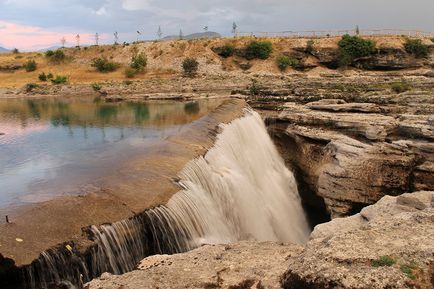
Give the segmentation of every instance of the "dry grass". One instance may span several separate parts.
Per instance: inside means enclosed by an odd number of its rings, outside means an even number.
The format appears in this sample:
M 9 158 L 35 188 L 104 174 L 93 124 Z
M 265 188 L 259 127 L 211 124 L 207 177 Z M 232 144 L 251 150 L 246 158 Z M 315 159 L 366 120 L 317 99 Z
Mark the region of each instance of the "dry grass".
M 200 62 L 199 72 L 208 74 L 221 73 L 225 69 L 229 71 L 241 69 L 234 61 L 245 61 L 236 57 L 222 59 L 212 51 L 212 47 L 219 46 L 230 43 L 237 48 L 243 48 L 252 38 L 245 37 L 234 39 L 230 38 L 216 39 L 182 40 L 163 42 L 149 42 L 126 46 L 120 45 L 116 46 L 110 45 L 77 49 L 75 48 L 64 49 L 68 60 L 60 64 L 49 63 L 43 53 L 0 54 L 0 83 L 0 87 L 21 87 L 28 83 L 40 83 L 37 76 L 42 72 L 68 76 L 70 84 L 85 84 L 104 81 L 120 81 L 125 80 L 124 72 L 134 54 L 144 52 L 148 59 L 148 64 L 145 72 L 137 75 L 134 79 L 148 79 L 156 76 L 161 77 L 172 76 L 177 73 L 181 73 L 181 62 L 186 57 L 194 57 Z M 273 52 L 270 58 L 266 60 L 254 60 L 249 62 L 253 65 L 249 72 L 256 73 L 262 72 L 280 73 L 275 63 L 275 58 L 283 52 L 293 49 L 305 48 L 309 39 L 270 38 L 266 40 L 273 42 Z M 120 64 L 119 70 L 109 73 L 100 73 L 90 66 L 92 59 L 101 56 Z M 376 40 L 377 47 L 397 47 L 401 48 L 406 38 L 398 36 L 365 38 Z M 1 67 L 21 65 L 30 59 L 34 59 L 38 64 L 37 70 L 33 72 L 26 72 L 22 69 L 11 72 L 2 71 Z M 314 39 L 314 47 L 329 48 L 336 48 L 340 37 Z M 290 68 L 287 73 L 292 73 Z

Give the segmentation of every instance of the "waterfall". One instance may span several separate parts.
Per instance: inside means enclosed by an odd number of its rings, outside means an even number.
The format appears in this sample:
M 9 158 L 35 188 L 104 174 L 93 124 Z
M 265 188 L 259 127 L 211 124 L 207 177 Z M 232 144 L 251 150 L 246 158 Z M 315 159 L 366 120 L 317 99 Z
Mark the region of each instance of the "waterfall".
M 226 243 L 242 240 L 275 241 L 289 241 L 302 244 L 306 242 L 310 231 L 301 203 L 294 176 L 285 166 L 271 139 L 261 118 L 257 113 L 249 109 L 244 116 L 226 125 L 222 125 L 222 133 L 218 135 L 215 145 L 206 155 L 189 162 L 180 174 L 182 190 L 172 197 L 167 204 L 153 211 L 154 219 L 172 226 L 171 231 L 176 228 L 182 232 L 176 242 L 182 248 L 191 249 L 203 244 Z
M 195 248 L 203 244 L 228 243 L 241 240 L 276 241 L 288 241 L 302 244 L 307 241 L 310 230 L 301 203 L 294 176 L 285 166 L 272 141 L 260 116 L 251 109 L 246 109 L 244 116 L 228 124 L 221 125 L 221 132 L 217 137 L 215 144 L 205 155 L 189 162 L 180 174 L 180 184 L 182 189 L 171 198 L 167 204 L 146 211 L 130 219 L 107 225 L 89 227 L 87 231 L 95 245 L 84 253 L 74 249 L 72 243 L 67 251 L 62 245 L 56 251 L 50 250 L 43 253 L 30 269 L 25 270 L 24 282 L 27 288 L 47 288 L 51 282 L 56 284 L 70 282 L 76 286 L 71 288 L 81 287 L 81 280 L 87 281 L 108 271 L 118 275 L 133 270 L 137 263 L 146 256 L 155 254 L 184 252 Z

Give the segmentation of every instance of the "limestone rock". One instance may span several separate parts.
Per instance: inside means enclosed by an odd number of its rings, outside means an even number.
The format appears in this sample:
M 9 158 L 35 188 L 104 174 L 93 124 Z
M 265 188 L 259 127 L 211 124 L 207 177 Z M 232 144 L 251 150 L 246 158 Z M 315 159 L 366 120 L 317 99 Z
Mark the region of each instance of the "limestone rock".
M 401 288 L 433 288 L 434 271 L 434 211 L 433 204 L 434 192 L 423 191 L 396 197 L 386 196 L 376 204 L 365 208 L 357 215 L 342 219 L 336 219 L 330 222 L 316 227 L 303 253 L 291 259 L 288 270 L 282 280 L 283 287 L 289 289 L 331 288 L 342 289 L 356 288 L 360 289 Z M 391 264 L 387 264 L 377 261 L 381 260 L 391 260 Z
M 120 289 L 169 288 L 245 288 L 280 288 L 280 277 L 285 271 L 289 263 L 289 258 L 301 253 L 302 247 L 290 244 L 279 244 L 271 242 L 244 242 L 227 245 L 207 245 L 186 253 L 169 256 L 154 256 L 144 259 L 139 266 L 138 270 L 119 276 L 108 275 L 104 274 L 102 278 L 96 279 L 86 285 L 88 289 Z

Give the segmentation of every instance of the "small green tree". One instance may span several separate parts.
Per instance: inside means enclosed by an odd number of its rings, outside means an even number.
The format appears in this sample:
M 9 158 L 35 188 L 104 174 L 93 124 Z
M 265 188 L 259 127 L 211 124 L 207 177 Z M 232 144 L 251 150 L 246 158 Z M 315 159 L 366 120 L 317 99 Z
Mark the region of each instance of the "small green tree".
M 245 47 L 244 52 L 244 57 L 249 60 L 256 59 L 267 59 L 270 55 L 272 52 L 272 43 L 269 41 L 252 41 Z
M 92 62 L 91 66 L 95 68 L 97 71 L 105 73 L 111 72 L 115 71 L 118 67 L 118 64 L 115 63 L 110 61 L 105 57 L 100 57 L 92 60 Z
M 407 39 L 405 43 L 404 42 L 404 47 L 407 53 L 415 54 L 416 58 L 424 58 L 428 56 L 428 52 L 429 52 L 428 46 L 423 44 L 421 39 Z
M 185 75 L 190 77 L 194 76 L 197 72 L 198 70 L 199 64 L 197 60 L 193 58 L 185 58 L 182 63 L 182 68 Z
M 23 66 L 27 73 L 28 72 L 32 72 L 36 70 L 37 68 L 37 64 L 35 60 L 28 60 Z
M 342 66 L 349 65 L 353 63 L 355 59 L 368 56 L 375 52 L 375 42 L 371 40 L 366 40 L 359 36 L 351 36 L 346 33 L 338 43 L 339 48 L 340 64 Z

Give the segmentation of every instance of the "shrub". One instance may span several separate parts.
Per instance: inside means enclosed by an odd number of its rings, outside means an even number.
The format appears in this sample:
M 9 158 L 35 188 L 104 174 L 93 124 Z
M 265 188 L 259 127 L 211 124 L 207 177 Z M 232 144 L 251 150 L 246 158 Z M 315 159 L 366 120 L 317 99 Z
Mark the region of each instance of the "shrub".
M 407 53 L 409 53 L 413 54 L 418 58 L 423 58 L 428 56 L 428 46 L 423 44 L 421 39 L 407 39 L 405 43 L 404 42 L 404 47 Z
M 115 63 L 108 60 L 107 58 L 103 57 L 98 57 L 100 58 L 93 59 L 91 66 L 96 68 L 97 71 L 105 73 L 114 71 L 118 68 L 118 64 Z
M 394 259 L 389 256 L 381 256 L 381 257 L 375 260 L 372 260 L 371 264 L 373 267 L 377 267 L 390 266 L 394 265 L 396 262 Z
M 50 50 L 46 51 L 45 54 L 46 57 L 50 62 L 55 63 L 59 63 L 63 62 L 66 58 L 66 56 L 62 50 L 59 49 L 54 51 Z
M 15 47 L 12 51 L 13 54 L 18 54 L 19 52 L 20 51 L 16 48 Z
M 34 83 L 29 83 L 25 85 L 25 90 L 26 92 L 30 92 L 34 90 L 34 89 L 38 87 L 38 85 Z
M 52 73 L 48 73 L 50 74 L 47 74 L 47 79 L 51 79 L 50 80 L 54 78 L 52 77 L 54 77 Z
M 192 76 L 196 74 L 198 70 L 199 64 L 197 60 L 193 58 L 185 58 L 182 63 L 182 67 L 185 75 L 190 76 Z
M 36 70 L 37 68 L 37 64 L 35 60 L 30 60 L 26 62 L 23 66 L 27 73 L 28 72 L 32 72 Z
M 339 48 L 340 60 L 340 65 L 344 66 L 349 65 L 353 63 L 354 59 L 371 55 L 375 50 L 375 42 L 371 40 L 366 40 L 358 36 L 351 36 L 346 33 L 338 43 Z
M 235 47 L 234 46 L 230 44 L 223 45 L 225 46 L 215 48 L 216 53 L 220 56 L 224 58 L 227 58 L 233 55 L 235 51 Z
M 124 83 L 124 84 L 129 86 L 129 85 L 133 84 L 133 81 L 129 80 L 125 80 Z
M 143 71 L 147 64 L 147 58 L 144 52 L 139 54 L 137 54 L 132 57 L 130 67 L 138 71 Z
M 96 83 L 92 83 L 91 86 L 93 90 L 97 92 L 101 90 L 102 88 L 102 86 L 100 84 Z
M 43 82 L 47 81 L 47 76 L 43 71 L 38 77 L 40 81 L 45 81 Z
M 244 52 L 244 57 L 249 60 L 256 59 L 267 59 L 270 55 L 272 52 L 272 43 L 268 41 L 252 41 L 245 47 Z
M 297 59 L 288 57 L 289 56 L 284 55 L 280 55 L 276 60 L 278 66 L 281 71 L 285 71 L 287 68 L 291 66 L 291 67 L 295 68 L 299 65 L 299 61 Z
M 259 95 L 262 89 L 263 88 L 259 85 L 257 80 L 256 79 L 252 79 L 251 81 L 251 85 L 248 87 L 249 91 L 250 94 L 253 95 Z
M 137 70 L 133 68 L 129 67 L 128 66 L 125 70 L 124 75 L 125 73 L 125 77 L 129 78 L 133 78 L 137 73 Z
M 314 51 L 314 41 L 312 40 L 308 40 L 306 46 L 305 51 L 310 54 Z
M 402 93 L 407 91 L 411 89 L 411 88 L 410 84 L 403 80 L 399 81 L 398 81 L 391 84 L 391 89 L 396 93 Z
M 51 79 L 51 82 L 56 85 L 63 84 L 68 82 L 68 78 L 65 76 L 63 76 L 57 75 L 55 78 Z
M 416 277 L 413 272 L 414 269 L 416 269 L 416 266 L 413 264 L 404 264 L 400 265 L 400 267 L 401 272 L 402 272 L 409 278 L 413 280 L 417 278 Z

